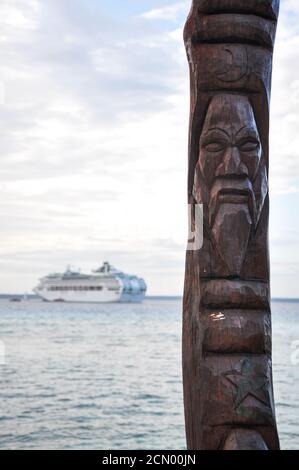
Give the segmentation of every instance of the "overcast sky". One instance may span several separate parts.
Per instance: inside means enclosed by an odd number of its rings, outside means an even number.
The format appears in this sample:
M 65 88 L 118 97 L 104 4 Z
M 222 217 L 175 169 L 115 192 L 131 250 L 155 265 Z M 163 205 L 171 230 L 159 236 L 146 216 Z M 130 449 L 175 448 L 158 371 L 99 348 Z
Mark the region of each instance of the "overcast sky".
M 189 112 L 189 78 L 182 38 L 182 28 L 192 1 L 150 0 L 1 0 L 0 7 L 0 231 L 0 292 L 30 292 L 40 277 L 53 271 L 62 271 L 68 263 L 87 271 L 107 260 L 126 271 L 144 276 L 149 286 L 149 294 L 182 294 L 187 227 L 186 193 L 188 116 Z M 273 296 L 299 297 L 299 225 L 297 216 L 299 205 L 299 0 L 282 0 L 274 63 L 271 130 L 271 257 Z

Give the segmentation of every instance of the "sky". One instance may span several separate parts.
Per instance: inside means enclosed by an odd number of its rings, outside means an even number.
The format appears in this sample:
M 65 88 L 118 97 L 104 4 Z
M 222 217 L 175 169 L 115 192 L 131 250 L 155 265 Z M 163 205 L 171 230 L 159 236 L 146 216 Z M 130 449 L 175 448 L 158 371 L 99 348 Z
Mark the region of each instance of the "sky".
M 62 272 L 68 264 L 85 272 L 95 268 L 107 260 L 121 269 L 145 277 L 150 295 L 182 295 L 187 231 L 187 146 L 189 107 L 189 74 L 182 37 L 182 29 L 192 1 L 149 0 L 0 0 L 0 293 L 29 293 L 41 277 L 51 272 Z M 299 0 L 282 0 L 274 62 L 271 116 L 270 155 L 270 179 L 271 202 L 270 235 L 272 292 L 273 297 L 299 297 L 299 224 L 297 216 L 299 205 Z

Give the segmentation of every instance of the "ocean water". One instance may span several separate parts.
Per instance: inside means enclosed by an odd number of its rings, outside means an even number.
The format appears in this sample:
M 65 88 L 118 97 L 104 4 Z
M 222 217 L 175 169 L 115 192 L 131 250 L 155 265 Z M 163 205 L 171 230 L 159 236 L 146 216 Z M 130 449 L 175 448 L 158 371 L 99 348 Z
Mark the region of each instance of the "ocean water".
M 34 301 L 12 303 L 0 300 L 0 449 L 185 449 L 181 368 L 181 300 L 146 300 L 142 305 L 107 305 L 51 304 Z M 298 401 L 299 361 L 299 302 L 273 302 L 274 377 L 277 414 L 282 449 L 299 449 L 299 406 Z

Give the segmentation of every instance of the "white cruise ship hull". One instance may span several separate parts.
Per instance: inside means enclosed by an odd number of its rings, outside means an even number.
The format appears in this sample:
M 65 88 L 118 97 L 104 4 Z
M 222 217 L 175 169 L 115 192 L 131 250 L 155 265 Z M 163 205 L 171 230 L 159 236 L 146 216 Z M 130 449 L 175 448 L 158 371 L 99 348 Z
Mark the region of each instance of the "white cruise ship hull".
M 49 291 L 43 293 L 39 291 L 35 290 L 35 293 L 43 300 L 49 302 L 58 302 L 81 303 L 139 303 L 143 301 L 146 295 L 142 294 L 121 294 L 114 292 L 108 292 L 102 291 L 98 293 L 86 292 L 70 292 L 62 293 L 47 292 Z

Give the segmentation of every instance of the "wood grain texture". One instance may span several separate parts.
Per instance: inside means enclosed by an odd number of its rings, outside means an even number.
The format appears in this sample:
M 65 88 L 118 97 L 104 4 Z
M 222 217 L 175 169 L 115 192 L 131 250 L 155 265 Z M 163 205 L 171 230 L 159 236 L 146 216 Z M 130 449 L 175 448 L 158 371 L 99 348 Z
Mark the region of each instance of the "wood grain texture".
M 187 444 L 189 449 L 201 450 L 280 449 L 275 417 L 272 377 L 270 288 L 268 238 L 269 197 L 268 190 L 269 149 L 269 111 L 271 91 L 272 58 L 279 7 L 279 0 L 194 0 L 185 28 L 184 37 L 190 69 L 191 103 L 190 110 L 188 200 L 190 206 L 203 205 L 203 244 L 201 248 L 187 251 L 183 316 L 183 368 L 185 413 Z M 191 226 L 197 227 L 194 219 Z

